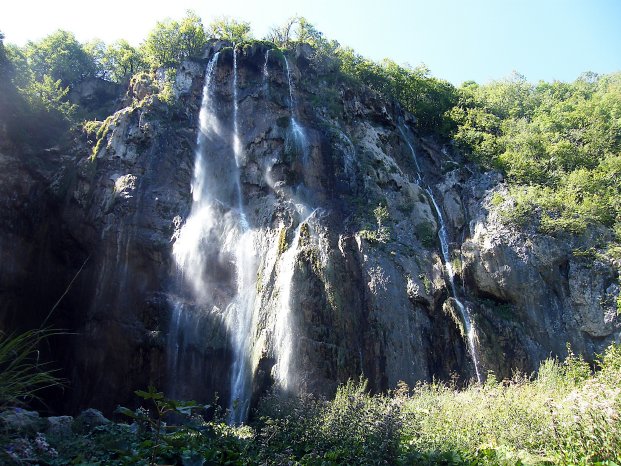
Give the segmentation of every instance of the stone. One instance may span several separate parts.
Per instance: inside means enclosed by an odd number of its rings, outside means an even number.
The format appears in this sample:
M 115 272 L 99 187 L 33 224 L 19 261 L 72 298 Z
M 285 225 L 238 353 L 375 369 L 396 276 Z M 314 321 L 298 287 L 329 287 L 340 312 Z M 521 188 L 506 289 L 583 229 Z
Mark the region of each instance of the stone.
M 50 436 L 60 438 L 65 438 L 69 437 L 74 433 L 72 428 L 74 421 L 73 417 L 69 416 L 51 416 L 46 419 L 47 421 L 47 426 L 45 430 L 46 436 Z
M 1 412 L 0 413 L 0 422 L 3 426 L 3 430 L 25 434 L 33 434 L 40 431 L 46 423 L 45 419 L 40 417 L 39 413 L 34 411 L 30 411 L 17 407 L 9 408 Z
M 100 411 L 92 408 L 82 411 L 72 422 L 71 427 L 72 431 L 78 434 L 86 434 L 92 431 L 97 427 L 109 424 L 111 421 L 106 418 Z M 67 420 L 63 420 L 63 425 Z

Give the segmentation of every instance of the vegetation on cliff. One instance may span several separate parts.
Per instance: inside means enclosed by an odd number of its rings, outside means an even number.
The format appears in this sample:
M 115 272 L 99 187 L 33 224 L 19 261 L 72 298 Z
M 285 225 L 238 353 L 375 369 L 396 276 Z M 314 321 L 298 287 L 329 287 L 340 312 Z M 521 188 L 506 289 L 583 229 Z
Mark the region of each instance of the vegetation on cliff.
M 507 221 L 525 225 L 534 215 L 540 231 L 582 233 L 590 226 L 603 225 L 609 233 L 602 238 L 605 243 L 621 240 L 621 79 L 619 74 L 601 76 L 586 72 L 573 83 L 553 82 L 528 83 L 520 74 L 483 85 L 468 81 L 458 88 L 443 80 L 433 77 L 425 66 L 401 66 L 388 59 L 376 64 L 333 40 L 329 40 L 304 18 L 296 17 L 270 31 L 266 39 L 282 50 L 292 49 L 302 44 L 309 44 L 314 50 L 311 66 L 334 84 L 341 82 L 366 86 L 399 103 L 416 117 L 418 130 L 455 144 L 470 159 L 486 169 L 495 168 L 505 173 L 510 190 L 503 207 Z M 69 101 L 69 92 L 85 79 L 94 78 L 125 84 L 137 73 L 163 68 L 176 68 L 184 59 L 199 59 L 209 39 L 222 39 L 240 43 L 252 40 L 250 24 L 229 19 L 220 19 L 205 27 L 197 15 L 190 10 L 183 19 L 159 21 L 139 48 L 121 40 L 108 45 L 96 40 L 81 45 L 72 33 L 60 30 L 37 42 L 30 42 L 23 47 L 0 45 L 0 72 L 3 78 L 5 115 L 0 118 L 24 122 L 12 128 L 17 140 L 26 139 L 28 121 L 43 119 L 51 123 L 47 136 L 92 116 Z
M 485 464 L 533 462 L 568 464 L 618 461 L 621 449 L 619 348 L 612 346 L 601 359 L 596 373 L 572 354 L 564 363 L 552 360 L 544 363 L 535 378 L 519 375 L 500 384 L 492 375 L 484 385 L 474 385 L 464 391 L 442 384 L 423 384 L 412 389 L 402 387 L 390 396 L 370 396 L 362 384 L 349 383 L 340 388 L 333 402 L 310 397 L 284 398 L 275 394 L 264 400 L 251 427 L 236 428 L 225 426 L 222 413 L 208 412 L 209 422 L 185 409 L 192 405 L 152 396 L 139 411 L 120 410 L 134 420 L 134 424 L 103 424 L 90 432 L 56 436 L 12 429 L 6 420 L 2 453 L 8 461 L 62 464 L 69 462 L 114 464 L 167 462 L 176 463 L 229 462 L 235 464 L 296 463 L 307 464 L 376 463 Z M 466 83 L 459 88 L 432 76 L 424 66 L 414 68 L 387 61 L 377 64 L 326 38 L 303 18 L 295 18 L 266 37 L 280 52 L 291 53 L 306 45 L 311 46 L 309 69 L 325 78 L 327 93 L 342 85 L 369 88 L 394 101 L 414 115 L 419 132 L 453 144 L 480 168 L 502 170 L 509 187 L 506 195 L 496 194 L 491 202 L 501 209 L 506 220 L 520 226 L 530 222 L 539 231 L 553 234 L 594 232 L 594 257 L 602 250 L 618 255 L 621 236 L 621 91 L 619 75 L 597 76 L 586 74 L 573 83 L 529 83 L 520 75 L 485 85 Z M 109 45 L 96 41 L 81 45 L 70 32 L 61 31 L 22 47 L 0 45 L 0 118 L 11 141 L 23 144 L 48 144 L 94 115 L 70 100 L 70 94 L 88 79 L 127 85 L 131 78 L 157 87 L 156 69 L 175 70 L 184 59 L 200 59 L 210 37 L 251 44 L 249 25 L 224 19 L 205 28 L 197 16 L 189 12 L 183 20 L 159 22 L 139 48 L 122 41 Z M 363 236 L 379 244 L 391 239 L 384 205 L 375 208 L 376 229 L 366 230 Z M 159 410 L 158 401 L 181 414 L 194 414 L 186 424 L 165 426 L 145 410 Z M 83 125 L 86 132 L 93 136 L 95 156 L 112 119 Z M 434 230 L 424 224 L 415 232 L 425 247 L 434 247 Z M 171 101 L 173 74 L 166 72 L 159 99 L 165 105 Z M 426 275 L 420 276 L 429 295 L 431 284 Z M 279 252 L 284 251 L 286 236 L 280 236 Z

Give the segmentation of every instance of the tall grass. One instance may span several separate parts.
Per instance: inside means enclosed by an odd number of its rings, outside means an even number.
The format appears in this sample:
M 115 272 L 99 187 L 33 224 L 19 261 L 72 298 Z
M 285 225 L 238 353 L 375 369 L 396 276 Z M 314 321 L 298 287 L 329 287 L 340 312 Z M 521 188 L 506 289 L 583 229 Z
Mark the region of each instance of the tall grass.
M 24 404 L 31 400 L 36 398 L 39 391 L 52 386 L 62 385 L 63 381 L 56 375 L 54 370 L 48 364 L 39 362 L 39 349 L 43 341 L 60 332 L 49 329 L 34 329 L 22 333 L 9 335 L 0 333 L 0 410 L 10 406 L 16 406 Z
M 364 384 L 348 383 L 341 387 L 333 401 L 315 401 L 310 410 L 307 402 L 295 405 L 290 399 L 287 406 L 271 401 L 271 409 L 265 412 L 259 432 L 269 433 L 270 438 L 279 438 L 278 443 L 261 444 L 264 459 L 286 449 L 289 458 L 304 464 L 545 464 L 613 464 L 621 459 L 621 346 L 611 346 L 598 360 L 595 373 L 583 360 L 572 353 L 563 361 L 550 359 L 543 362 L 536 377 L 517 374 L 510 380 L 499 381 L 490 373 L 486 384 L 474 384 L 463 390 L 443 383 L 422 383 L 412 388 L 403 385 L 390 396 L 371 396 L 366 392 Z

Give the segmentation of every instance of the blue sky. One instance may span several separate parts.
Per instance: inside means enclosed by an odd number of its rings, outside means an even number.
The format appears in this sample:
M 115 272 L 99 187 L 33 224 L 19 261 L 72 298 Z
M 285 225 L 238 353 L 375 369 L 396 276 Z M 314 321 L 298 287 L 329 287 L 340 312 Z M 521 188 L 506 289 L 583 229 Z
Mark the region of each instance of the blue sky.
M 165 2 L 136 0 L 109 0 L 97 2 L 78 0 L 35 1 L 30 0 L 4 0 L 0 6 L 0 30 L 5 33 L 7 42 L 22 44 L 29 40 L 36 40 L 59 28 L 73 31 L 81 41 L 97 37 L 107 42 L 123 37 L 138 45 L 158 19 L 182 17 L 187 9 L 194 9 L 207 24 L 216 17 L 227 16 L 251 22 L 256 37 L 263 37 L 271 26 L 283 23 L 290 16 L 303 15 L 329 38 L 351 47 L 364 56 L 376 60 L 388 57 L 401 64 L 408 63 L 415 66 L 423 62 L 435 76 L 446 79 L 457 85 L 466 80 L 474 80 L 481 83 L 509 76 L 514 69 L 536 83 L 539 79 L 572 81 L 583 71 L 606 73 L 621 70 L 621 0 L 386 0 L 380 1 L 356 0 L 169 0 Z

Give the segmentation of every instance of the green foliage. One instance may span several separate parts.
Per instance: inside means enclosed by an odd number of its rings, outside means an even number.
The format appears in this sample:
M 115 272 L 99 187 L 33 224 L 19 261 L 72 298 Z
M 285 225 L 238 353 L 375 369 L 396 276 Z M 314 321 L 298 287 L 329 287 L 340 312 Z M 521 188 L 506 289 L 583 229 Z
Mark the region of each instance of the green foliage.
M 40 81 L 33 80 L 29 83 L 28 87 L 22 90 L 24 96 L 32 109 L 37 112 L 57 113 L 60 118 L 65 118 L 70 122 L 77 107 L 66 100 L 66 97 L 69 91 L 68 87 L 63 88 L 60 79 L 55 81 L 48 75 L 44 75 Z
M 105 71 L 105 78 L 118 83 L 127 82 L 136 73 L 146 70 L 146 60 L 141 50 L 133 47 L 125 40 L 121 39 L 107 46 L 102 57 L 102 67 Z
M 147 431 L 151 434 L 149 439 L 143 442 L 141 446 L 150 448 L 150 460 L 149 464 L 156 464 L 156 459 L 167 452 L 170 445 L 166 440 L 172 440 L 164 437 L 166 437 L 165 433 L 166 425 L 164 421 L 165 417 L 172 414 L 184 416 L 191 416 L 194 410 L 208 408 L 208 406 L 202 406 L 192 401 L 179 401 L 167 398 L 164 396 L 163 392 L 157 392 L 154 386 L 149 386 L 148 391 L 139 390 L 134 393 L 145 401 L 149 402 L 154 409 L 156 415 L 152 416 L 149 411 L 141 407 L 134 411 L 124 407 L 118 406 L 117 412 L 129 417 L 135 421 L 142 427 L 143 431 Z
M 295 397 L 285 395 L 271 394 L 262 403 L 259 409 L 260 422 L 257 428 L 257 458 L 261 464 L 281 464 L 291 461 L 301 464 L 393 464 L 397 457 L 401 423 L 398 406 L 388 397 L 374 396 L 368 394 L 365 381 L 350 382 L 338 388 L 334 401 L 329 402 L 306 395 Z
M 165 70 L 164 69 L 163 78 L 159 84 L 159 89 L 158 98 L 163 102 L 169 105 L 173 104 L 175 99 L 173 87 L 175 82 L 176 74 L 176 68 L 169 68 Z
M 425 274 L 420 274 L 419 277 L 423 284 L 424 289 L 426 294 L 431 294 L 432 290 L 432 283 L 428 276 Z
M 0 449 L 0 460 L 9 459 L 44 464 L 259 464 L 263 465 L 290 464 L 310 465 L 371 464 L 513 465 L 526 464 L 618 464 L 621 459 L 621 346 L 611 345 L 598 359 L 595 373 L 570 350 L 565 360 L 549 359 L 542 363 L 536 376 L 528 377 L 516 373 L 511 379 L 500 382 L 490 372 L 486 382 L 461 389 L 441 383 L 420 383 L 411 389 L 401 382 L 394 392 L 384 395 L 371 395 L 364 380 L 344 383 L 331 401 L 305 394 L 294 396 L 277 392 L 270 393 L 261 400 L 251 426 L 231 427 L 223 422 L 224 417 L 217 410 L 212 421 L 205 421 L 200 413 L 204 406 L 169 399 L 153 388 L 136 392 L 145 405 L 135 410 L 120 407 L 117 411 L 131 419 L 134 425 L 108 423 L 89 432 L 58 435 L 2 433 L 5 449 Z
M 188 11 L 182 21 L 177 21 L 169 19 L 157 23 L 155 27 L 149 34 L 142 47 L 145 61 L 153 68 L 166 67 L 177 67 L 184 59 L 193 58 L 200 58 L 206 45 L 207 36 L 201 20 L 194 12 Z
M 417 118 L 417 125 L 419 129 L 444 137 L 448 137 L 455 123 L 444 117 L 445 112 L 449 111 L 457 101 L 456 89 L 448 82 L 432 77 L 428 69 L 423 65 L 413 68 L 406 66 L 401 66 L 390 60 L 386 59 L 380 64 L 376 63 L 356 54 L 351 48 L 339 48 L 335 51 L 340 63 L 340 70 L 342 74 L 352 81 L 363 83 L 387 97 L 398 101 L 403 107 Z
M 415 234 L 423 246 L 427 248 L 433 248 L 436 244 L 436 233 L 433 224 L 427 221 L 423 221 L 415 226 Z
M 73 86 L 85 78 L 96 75 L 97 67 L 94 59 L 76 39 L 72 33 L 63 30 L 59 30 L 37 42 L 28 42 L 24 50 L 25 55 L 35 80 L 42 81 L 46 75 L 55 81 L 60 80 L 63 87 Z
M 511 204 L 504 214 L 506 218 L 517 223 L 532 222 L 533 213 L 537 215 L 538 227 L 541 231 L 551 233 L 562 231 L 582 233 L 591 225 L 603 225 L 612 229 L 619 223 L 621 187 L 621 141 L 619 137 L 621 125 L 621 73 L 604 76 L 586 74 L 573 83 L 541 82 L 535 86 L 528 83 L 523 76 L 515 74 L 509 79 L 480 86 L 471 82 L 463 84 L 459 91 L 459 103 L 446 114 L 456 126 L 454 138 L 458 145 L 469 154 L 470 158 L 485 167 L 501 169 L 505 174 L 511 186 L 510 193 Z
M 285 227 L 281 227 L 279 232 L 278 247 L 278 253 L 279 255 L 285 252 L 287 248 L 287 230 Z
M 47 364 L 39 362 L 39 348 L 44 341 L 59 333 L 48 329 L 34 329 L 19 334 L 9 335 L 0 333 L 0 410 L 7 407 L 21 405 L 37 397 L 37 392 L 46 388 L 61 385 L 64 381 L 56 376 L 54 370 Z
M 303 43 L 308 44 L 316 48 L 321 48 L 327 43 L 322 33 L 315 28 L 306 18 L 298 16 L 290 17 L 282 26 L 275 26 L 271 28 L 266 38 L 269 41 L 282 48 L 288 48 L 293 45 Z
M 389 219 L 389 212 L 386 205 L 380 204 L 372 211 L 376 221 L 377 228 L 374 230 L 363 229 L 358 233 L 361 238 L 373 243 L 385 243 L 390 241 L 391 234 L 390 229 L 386 224 Z
M 238 44 L 252 39 L 250 23 L 243 21 L 237 21 L 228 17 L 223 17 L 214 21 L 208 26 L 207 31 L 208 37 L 217 39 L 226 40 Z

